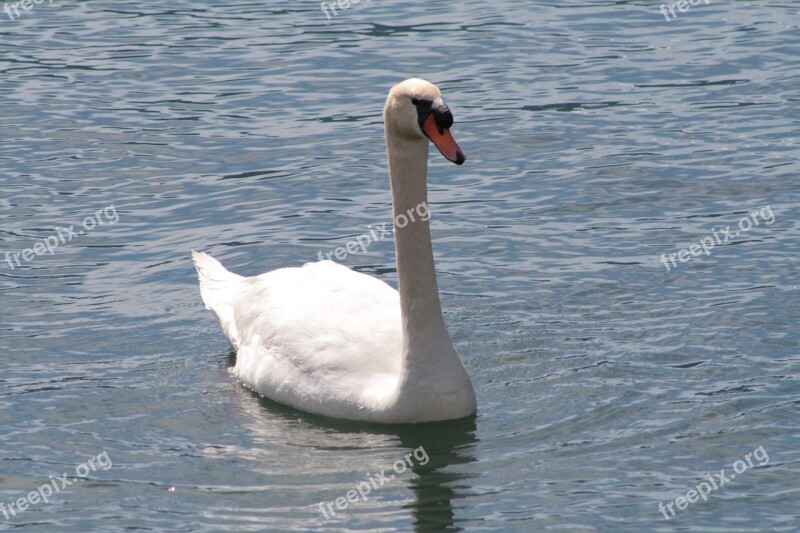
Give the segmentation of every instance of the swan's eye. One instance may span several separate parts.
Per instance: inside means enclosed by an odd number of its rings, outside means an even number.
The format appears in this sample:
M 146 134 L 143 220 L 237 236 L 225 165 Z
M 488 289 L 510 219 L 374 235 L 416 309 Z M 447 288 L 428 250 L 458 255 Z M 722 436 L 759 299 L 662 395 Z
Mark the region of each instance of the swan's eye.
M 432 100 L 423 99 L 412 97 L 411 102 L 414 106 L 418 108 L 419 111 L 425 112 L 430 110 L 433 104 Z

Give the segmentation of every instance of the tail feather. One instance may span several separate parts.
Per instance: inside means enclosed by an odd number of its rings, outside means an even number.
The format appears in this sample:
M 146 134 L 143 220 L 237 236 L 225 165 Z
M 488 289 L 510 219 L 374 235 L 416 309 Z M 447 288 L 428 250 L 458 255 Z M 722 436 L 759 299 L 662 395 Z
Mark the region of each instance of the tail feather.
M 192 257 L 198 274 L 201 297 L 207 309 L 213 312 L 218 319 L 225 335 L 234 349 L 238 349 L 238 333 L 236 328 L 234 312 L 234 303 L 245 278 L 229 271 L 218 261 L 209 255 L 203 252 L 192 251 Z

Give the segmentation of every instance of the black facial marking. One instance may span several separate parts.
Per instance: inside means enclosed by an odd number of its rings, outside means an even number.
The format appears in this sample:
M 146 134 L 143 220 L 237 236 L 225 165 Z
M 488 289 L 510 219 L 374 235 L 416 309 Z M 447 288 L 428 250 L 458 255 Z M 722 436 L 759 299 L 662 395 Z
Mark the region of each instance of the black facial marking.
M 411 98 L 411 102 L 416 106 L 418 115 L 418 120 L 421 130 L 425 121 L 432 112 L 440 134 L 445 129 L 449 129 L 453 123 L 453 116 L 448 106 L 442 102 L 434 105 L 434 101 L 415 98 Z

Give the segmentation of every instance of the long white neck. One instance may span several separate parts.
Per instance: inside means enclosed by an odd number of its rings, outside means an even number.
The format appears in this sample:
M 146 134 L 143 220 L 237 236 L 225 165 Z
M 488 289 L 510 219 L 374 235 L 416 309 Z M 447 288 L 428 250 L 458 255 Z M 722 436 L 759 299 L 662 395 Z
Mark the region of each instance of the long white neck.
M 386 138 L 392 194 L 397 271 L 401 306 L 404 346 L 404 368 L 407 381 L 412 376 L 438 369 L 446 368 L 458 358 L 443 320 L 435 270 L 429 220 L 422 220 L 420 213 L 429 219 L 430 213 L 427 203 L 427 183 L 428 140 L 423 138 L 413 139 L 396 136 L 387 127 Z

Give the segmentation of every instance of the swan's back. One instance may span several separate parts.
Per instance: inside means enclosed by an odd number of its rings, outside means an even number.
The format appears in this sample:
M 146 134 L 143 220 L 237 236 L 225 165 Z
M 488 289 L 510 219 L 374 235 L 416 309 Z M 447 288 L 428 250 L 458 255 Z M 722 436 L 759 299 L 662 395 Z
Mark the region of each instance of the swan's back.
M 237 360 L 234 372 L 246 386 L 277 401 L 300 408 L 334 416 L 352 417 L 352 410 L 380 411 L 383 403 L 388 406 L 396 390 L 401 371 L 402 344 L 401 313 L 398 293 L 384 282 L 330 261 L 310 263 L 298 268 L 283 268 L 254 277 L 245 278 L 229 272 L 218 262 L 205 253 L 194 253 L 200 280 L 201 294 L 206 305 L 218 318 L 228 340 L 237 351 Z

